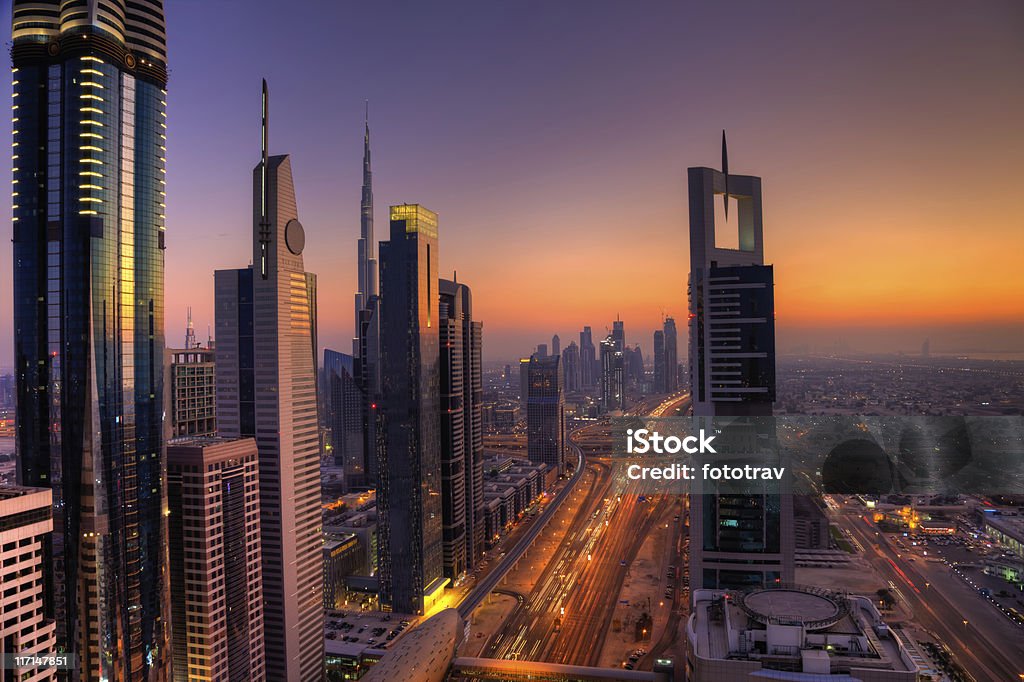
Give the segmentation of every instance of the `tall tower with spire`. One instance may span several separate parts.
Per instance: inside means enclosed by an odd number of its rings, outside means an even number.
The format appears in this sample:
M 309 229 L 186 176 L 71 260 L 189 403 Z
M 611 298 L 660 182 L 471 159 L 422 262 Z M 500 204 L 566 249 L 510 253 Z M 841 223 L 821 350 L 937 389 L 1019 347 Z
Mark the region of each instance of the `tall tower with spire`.
M 187 307 L 187 324 L 185 338 L 185 349 L 193 349 L 197 347 L 193 324 L 191 307 Z
M 371 298 L 377 295 L 378 276 L 373 227 L 373 203 L 370 134 L 368 123 L 368 104 L 367 102 L 364 123 L 363 179 L 361 193 L 360 236 L 357 243 L 357 290 L 355 294 L 355 333 L 358 338 L 361 314 L 368 306 Z M 359 356 L 359 344 L 357 340 L 353 343 L 354 355 Z

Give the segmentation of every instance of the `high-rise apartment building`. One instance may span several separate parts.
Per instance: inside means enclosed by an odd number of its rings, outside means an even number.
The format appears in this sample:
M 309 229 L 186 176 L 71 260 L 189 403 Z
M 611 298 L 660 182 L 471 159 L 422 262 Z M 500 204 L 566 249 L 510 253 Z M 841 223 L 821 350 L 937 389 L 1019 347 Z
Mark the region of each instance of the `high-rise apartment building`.
M 19 482 L 52 489 L 55 512 L 53 541 L 46 546 L 47 616 L 56 619 L 58 646 L 78 657 L 79 667 L 70 677 L 85 680 L 158 680 L 166 677 L 168 641 L 164 447 L 164 231 L 167 74 L 163 3 L 158 0 L 15 0 L 12 5 L 13 149 L 14 362 L 17 379 Z
M 562 367 L 560 356 L 551 356 L 545 358 L 535 357 L 530 360 L 529 365 L 527 413 L 527 448 L 530 461 L 545 464 L 563 474 L 566 468 L 565 427 L 565 406 Z
M 562 353 L 562 359 L 565 391 L 568 393 L 576 393 L 580 391 L 582 387 L 581 380 L 581 369 L 580 364 L 581 360 L 580 351 L 575 341 L 571 341 Z
M 482 424 L 482 323 L 472 319 L 472 298 L 470 288 L 464 284 L 442 278 L 439 282 L 440 299 L 439 308 L 439 344 L 440 348 L 442 509 L 445 577 L 453 581 L 468 569 L 477 565 L 483 553 L 485 537 Z
M 560 338 L 558 334 L 554 334 L 552 338 L 551 347 L 551 355 L 557 356 L 561 354 L 561 345 Z
M 335 464 L 343 468 L 346 490 L 365 488 L 369 485 L 364 454 L 362 396 L 355 370 L 355 360 L 352 356 L 325 348 L 323 365 L 324 373 L 327 423 L 330 433 L 332 453 Z
M 0 487 L 0 603 L 0 661 L 14 655 L 33 655 L 48 656 L 58 652 L 54 621 L 46 616 L 44 587 L 47 583 L 47 549 L 53 527 L 52 510 L 52 491 L 48 488 Z M 0 670 L 0 679 L 37 682 L 56 679 L 57 669 L 31 666 L 24 666 Z
M 168 516 L 172 623 L 172 673 L 174 682 L 216 682 L 222 680 L 250 680 L 260 682 L 266 678 L 264 647 L 264 622 L 262 589 L 258 453 L 254 438 L 183 438 L 170 441 L 167 456 Z
M 595 347 L 592 336 L 592 330 L 590 326 L 585 326 L 580 333 L 580 368 L 582 388 L 592 388 L 599 384 L 599 378 L 600 370 Z
M 679 371 L 677 328 L 673 317 L 666 317 L 663 323 L 665 379 L 664 393 L 673 393 L 679 389 Z
M 623 409 L 625 402 L 625 363 L 623 351 L 618 349 L 617 343 L 612 336 L 608 336 L 600 345 L 600 355 L 599 372 L 602 407 L 605 411 L 609 412 Z
M 654 331 L 654 388 L 656 393 L 672 393 L 678 390 L 678 373 L 677 332 L 675 322 L 672 317 L 666 317 L 663 322 L 663 329 Z
M 773 276 L 772 266 L 764 264 L 760 177 L 728 174 L 723 135 L 723 172 L 703 167 L 689 168 L 690 243 L 691 263 L 689 283 L 690 383 L 695 417 L 771 417 L 775 390 L 775 354 Z M 762 493 L 732 486 L 697 482 L 691 504 L 691 579 L 694 586 L 709 588 L 740 588 L 793 582 L 792 496 L 766 489 Z M 730 461 L 762 462 L 766 458 L 778 457 L 771 419 L 755 419 L 733 428 L 743 447 L 729 449 Z M 738 248 L 723 248 L 716 245 L 714 201 L 720 195 L 727 204 L 734 198 L 738 207 Z
M 166 349 L 169 381 L 171 437 L 216 435 L 216 397 L 215 350 L 207 348 L 193 347 L 182 349 Z
M 443 546 L 440 398 L 438 234 L 437 215 L 420 205 L 397 205 L 390 209 L 390 240 L 380 244 L 380 354 L 381 395 L 376 411 L 379 467 L 377 489 L 379 536 L 379 585 L 381 606 L 394 611 L 422 614 L 440 597 L 447 582 L 444 576 Z
M 259 453 L 259 464 L 265 647 L 268 679 L 306 682 L 321 679 L 323 664 L 322 553 L 319 462 L 319 443 L 315 364 L 315 276 L 304 271 L 302 254 L 305 246 L 305 232 L 298 219 L 290 157 L 268 155 L 267 89 L 264 81 L 262 158 L 253 170 L 253 219 L 252 266 L 242 269 L 215 272 L 216 362 L 218 431 L 224 437 L 255 437 Z
M 656 393 L 666 393 L 666 370 L 665 347 L 665 336 L 663 330 L 655 330 L 653 336 L 654 372 L 654 389 Z

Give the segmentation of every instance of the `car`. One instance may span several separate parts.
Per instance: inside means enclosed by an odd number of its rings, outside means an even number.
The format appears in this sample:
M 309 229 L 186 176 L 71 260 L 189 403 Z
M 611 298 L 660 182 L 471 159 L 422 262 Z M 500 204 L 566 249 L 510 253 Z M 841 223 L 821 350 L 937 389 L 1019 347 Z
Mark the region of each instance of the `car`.
M 624 669 L 628 670 L 632 670 L 634 669 L 634 665 L 631 663 L 627 662 L 624 666 Z

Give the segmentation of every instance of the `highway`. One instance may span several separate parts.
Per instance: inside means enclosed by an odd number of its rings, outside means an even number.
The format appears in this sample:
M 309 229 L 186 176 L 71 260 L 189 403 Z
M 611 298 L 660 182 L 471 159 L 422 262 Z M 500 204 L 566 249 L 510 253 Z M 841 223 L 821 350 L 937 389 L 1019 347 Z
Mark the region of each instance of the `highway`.
M 558 508 L 581 479 L 584 471 L 584 459 L 582 451 L 572 442 L 570 433 L 570 443 L 577 453 L 577 462 L 575 470 L 569 481 L 531 525 L 512 549 L 508 550 L 500 563 L 496 565 L 475 585 L 458 606 L 458 612 L 463 619 L 468 619 L 474 610 L 498 584 L 505 575 L 518 561 L 546 526 Z
M 572 436 L 574 447 L 588 451 L 588 465 L 598 473 L 572 518 L 569 529 L 550 557 L 544 556 L 544 565 L 524 606 L 513 612 L 485 648 L 484 655 L 497 658 L 534 660 L 579 665 L 597 665 L 628 567 L 655 525 L 667 520 L 678 511 L 675 497 L 659 496 L 641 500 L 641 483 L 620 477 L 612 479 L 610 464 L 596 452 L 606 455 L 610 437 L 607 424 L 601 423 L 576 431 Z M 677 395 L 659 406 L 662 401 L 638 404 L 632 411 L 641 414 L 664 413 L 670 403 L 677 406 L 685 401 L 685 396 Z
M 979 682 L 1017 680 L 1024 671 L 1020 646 L 1016 651 L 1004 651 L 979 630 L 976 624 L 964 621 L 961 609 L 951 602 L 943 592 L 932 587 L 929 581 L 923 578 L 912 562 L 904 561 L 898 551 L 883 537 L 876 534 L 876 528 L 866 517 L 859 514 L 837 514 L 835 517 L 842 527 L 850 531 L 863 548 L 863 555 L 879 575 L 896 586 L 898 594 L 914 613 L 914 622 L 931 631 L 940 641 L 948 646 L 959 663 Z M 992 618 L 1001 617 L 993 611 Z

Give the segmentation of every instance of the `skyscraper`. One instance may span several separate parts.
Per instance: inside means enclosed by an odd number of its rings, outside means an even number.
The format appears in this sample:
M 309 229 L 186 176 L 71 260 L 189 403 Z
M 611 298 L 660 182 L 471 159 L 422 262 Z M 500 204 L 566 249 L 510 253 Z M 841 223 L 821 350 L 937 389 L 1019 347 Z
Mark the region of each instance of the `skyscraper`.
M 347 439 L 344 456 L 355 474 L 356 466 L 361 470 L 358 480 L 353 476 L 352 483 L 361 487 L 374 485 L 376 478 L 376 441 L 374 405 L 379 396 L 379 360 L 378 273 L 373 226 L 373 199 L 368 103 L 364 124 L 364 146 L 360 211 L 360 236 L 357 243 L 357 290 L 355 296 L 355 314 L 352 359 L 352 375 L 355 381 L 355 393 L 349 393 L 349 398 L 340 402 L 334 409 L 334 419 L 340 423 L 351 424 L 359 423 L 361 435 L 359 442 Z
M 703 167 L 689 168 L 690 243 L 691 263 L 689 285 L 690 382 L 695 417 L 770 417 L 775 393 L 775 358 L 773 276 L 772 266 L 764 264 L 760 177 L 728 174 L 723 135 L 723 172 Z M 761 494 L 725 484 L 715 485 L 697 482 L 691 508 L 691 574 L 694 584 L 707 588 L 735 588 L 793 582 L 794 568 L 792 525 L 792 496 L 766 490 Z M 730 462 L 760 462 L 775 455 L 774 428 L 770 420 L 757 420 L 736 428 L 747 445 L 741 452 L 729 452 Z M 738 249 L 723 248 L 716 245 L 714 202 L 717 196 L 738 201 Z
M 561 359 L 558 355 L 542 358 L 534 356 L 529 363 L 527 418 L 528 456 L 531 462 L 546 464 L 562 474 L 566 469 L 565 437 L 564 392 Z
M 618 318 L 613 322 L 613 326 L 611 334 L 611 338 L 615 345 L 616 350 L 620 352 L 625 352 L 625 343 L 624 322 Z
M 379 467 L 377 493 L 379 524 L 379 580 L 382 607 L 406 613 L 424 613 L 441 595 L 444 587 L 442 538 L 439 313 L 437 215 L 420 205 L 397 205 L 390 209 L 390 240 L 380 244 L 380 349 L 381 399 L 377 410 Z
M 324 349 L 324 367 L 327 424 L 330 431 L 332 452 L 335 464 L 343 467 L 346 488 L 350 490 L 364 488 L 368 485 L 364 454 L 362 396 L 356 375 L 354 357 L 329 349 Z
M 173 681 L 178 682 L 213 682 L 221 680 L 250 680 L 260 682 L 265 679 L 264 630 L 261 563 L 258 451 L 254 439 L 186 438 L 173 441 L 168 445 L 168 515 L 171 580 Z
M 158 680 L 167 676 L 168 629 L 164 466 L 164 180 L 166 149 L 166 44 L 161 1 L 87 0 L 72 2 L 14 0 L 13 7 L 13 218 L 15 371 L 17 378 L 19 481 L 26 485 L 52 488 L 55 515 L 53 541 L 47 543 L 46 614 L 57 621 L 58 645 L 79 658 L 79 679 Z
M 624 353 L 619 349 L 615 340 L 610 334 L 600 345 L 600 378 L 601 400 L 602 406 L 605 411 L 609 412 L 623 409 L 625 398 L 625 378 Z
M 656 393 L 667 393 L 666 372 L 665 345 L 665 335 L 663 330 L 655 330 L 653 334 L 654 374 L 654 389 Z
M 570 343 L 562 353 L 562 359 L 565 390 L 568 393 L 575 393 L 581 391 L 581 384 L 580 351 L 575 341 L 571 341 Z
M 483 500 L 482 379 L 481 353 L 482 322 L 472 320 L 472 295 L 467 285 L 442 278 L 439 283 L 441 422 L 442 509 L 445 577 L 453 581 L 481 559 L 485 537 L 485 522 Z
M 4 588 L 0 593 L 0 660 L 19 654 L 51 655 L 57 652 L 54 620 L 45 616 L 45 589 L 47 565 L 46 551 L 53 527 L 52 510 L 52 491 L 48 488 L 0 487 L 0 583 Z M 56 679 L 57 669 L 32 666 L 6 668 L 0 672 L 0 680 L 30 680 L 37 682 Z
M 194 346 L 190 349 L 167 349 L 169 380 L 168 392 L 170 399 L 170 433 L 173 437 L 192 436 L 216 436 L 216 393 L 215 350 Z
M 674 318 L 666 317 L 663 322 L 663 329 L 654 331 L 654 381 L 655 391 L 659 393 L 672 393 L 678 390 L 677 332 Z
M 561 354 L 561 347 L 560 338 L 558 334 L 554 334 L 552 338 L 551 347 L 551 355 L 557 356 Z
M 199 345 L 196 341 L 192 317 L 191 307 L 188 307 L 187 312 L 187 322 L 184 348 L 189 349 L 197 347 Z
M 255 436 L 259 452 L 259 476 L 265 639 L 268 679 L 294 681 L 319 680 L 323 669 L 322 553 L 319 466 L 319 442 L 314 350 L 315 306 L 315 276 L 303 270 L 304 230 L 298 219 L 290 157 L 268 155 L 268 92 L 263 82 L 262 157 L 253 172 L 253 218 L 252 267 L 215 272 L 217 410 L 220 435 L 228 437 Z
M 677 330 L 675 321 L 673 317 L 666 317 L 663 324 L 664 340 L 664 350 L 665 356 L 664 360 L 665 368 L 665 393 L 671 393 L 677 391 L 679 387 L 678 349 Z
M 592 334 L 592 330 L 590 326 L 585 326 L 580 333 L 580 363 L 581 383 L 583 388 L 591 388 L 598 384 L 599 368 L 597 360 L 596 351 L 593 341 Z
M 357 291 L 355 295 L 355 328 L 358 336 L 354 343 L 353 355 L 359 357 L 358 333 L 362 312 L 369 307 L 371 298 L 378 294 L 378 275 L 373 226 L 373 201 L 370 138 L 368 122 L 368 102 L 364 122 L 364 147 L 360 212 L 360 236 L 357 243 Z
M 547 344 L 542 344 L 537 345 L 535 353 L 537 357 L 542 358 L 548 357 L 548 348 Z

